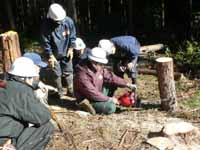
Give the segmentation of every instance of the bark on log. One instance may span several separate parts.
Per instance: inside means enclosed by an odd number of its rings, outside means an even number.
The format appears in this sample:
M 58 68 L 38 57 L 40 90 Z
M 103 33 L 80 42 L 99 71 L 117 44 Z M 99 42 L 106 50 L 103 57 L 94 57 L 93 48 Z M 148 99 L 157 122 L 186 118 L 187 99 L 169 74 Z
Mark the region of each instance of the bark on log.
M 1 43 L 2 56 L 3 64 L 3 72 L 5 73 L 10 69 L 11 65 L 14 61 L 17 58 L 21 56 L 20 46 L 19 41 L 18 33 L 13 31 L 9 31 L 7 32 L 6 32 L 0 35 Z
M 177 103 L 176 92 L 175 87 L 174 76 L 173 63 L 173 59 L 169 57 L 162 57 L 157 59 L 156 58 L 157 66 L 157 73 L 159 89 L 160 92 L 161 104 L 162 109 L 166 111 L 176 111 Z

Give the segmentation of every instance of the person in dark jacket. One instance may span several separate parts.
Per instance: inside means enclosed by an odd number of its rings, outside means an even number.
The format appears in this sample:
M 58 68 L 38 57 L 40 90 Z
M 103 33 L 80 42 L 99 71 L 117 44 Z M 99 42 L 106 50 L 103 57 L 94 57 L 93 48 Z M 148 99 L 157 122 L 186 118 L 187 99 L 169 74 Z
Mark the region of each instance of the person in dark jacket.
M 38 77 L 39 75 L 35 68 L 33 61 L 28 58 L 20 57 L 15 60 L 11 67 L 10 71 L 8 72 L 9 78 L 4 86 L 0 88 L 0 144 L 5 150 L 7 146 L 12 150 L 41 150 L 45 148 L 53 133 L 54 128 L 50 121 L 51 115 L 49 111 L 35 96 L 32 86 L 34 83 L 34 77 Z
M 140 52 L 140 44 L 136 38 L 132 36 L 116 36 L 118 37 L 114 37 L 109 40 L 103 39 L 99 41 L 99 47 L 103 48 L 107 53 L 108 57 L 109 55 L 109 60 L 113 65 L 113 69 L 114 73 L 121 77 L 123 77 L 124 73 L 127 73 L 130 78 L 132 79 L 132 83 L 134 83 L 135 85 L 136 81 L 137 69 L 136 69 L 138 57 Z
M 50 5 L 47 16 L 44 20 L 41 27 L 42 43 L 42 45 L 44 49 L 48 59 L 49 64 L 52 69 L 54 74 L 55 74 L 55 82 L 58 89 L 60 98 L 64 96 L 62 88 L 62 84 L 61 77 L 63 76 L 67 85 L 68 94 L 72 96 L 73 94 L 73 68 L 72 64 L 73 50 L 73 44 L 76 39 L 76 31 L 75 26 L 73 21 L 70 17 L 66 16 L 66 13 L 62 6 L 58 4 L 55 3 Z
M 127 82 L 123 79 L 119 77 L 118 77 L 111 72 L 110 72 L 106 69 L 104 69 L 103 65 L 108 63 L 108 61 L 106 57 L 106 52 L 100 48 L 98 47 L 94 47 L 90 52 L 87 59 L 84 60 L 76 66 L 75 70 L 74 85 L 75 96 L 77 99 L 79 104 L 84 104 L 83 102 L 88 105 L 91 104 L 93 108 L 94 108 L 96 113 L 110 114 L 115 112 L 116 110 L 116 104 L 118 104 L 118 100 L 115 97 L 111 96 L 113 97 L 106 96 L 106 93 L 103 93 L 103 84 L 106 83 L 112 85 L 112 86 L 127 87 L 128 87 L 135 90 L 136 86 Z M 89 101 L 89 104 L 85 101 Z M 92 109 L 87 109 L 90 110 Z

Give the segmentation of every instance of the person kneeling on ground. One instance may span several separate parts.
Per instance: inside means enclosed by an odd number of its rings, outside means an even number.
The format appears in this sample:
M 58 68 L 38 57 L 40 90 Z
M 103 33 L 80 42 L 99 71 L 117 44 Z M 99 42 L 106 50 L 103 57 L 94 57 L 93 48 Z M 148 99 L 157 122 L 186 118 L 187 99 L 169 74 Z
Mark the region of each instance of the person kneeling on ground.
M 78 106 L 87 111 L 88 111 L 93 114 L 97 113 L 102 114 L 110 114 L 115 112 L 116 110 L 116 104 L 118 104 L 118 100 L 114 97 L 109 97 L 105 95 L 107 94 L 102 92 L 102 91 L 104 83 L 106 83 L 112 85 L 112 86 L 127 87 L 133 90 L 137 87 L 133 84 L 129 83 L 123 79 L 115 75 L 114 74 L 103 67 L 104 64 L 107 64 L 108 61 L 106 57 L 106 52 L 100 48 L 96 47 L 92 49 L 88 55 L 88 59 L 83 60 L 82 62 L 77 65 L 75 69 L 74 88 L 75 96 L 77 99 Z
M 57 89 L 49 85 L 44 84 L 40 79 L 40 77 L 35 77 L 35 83 L 33 87 L 34 88 L 34 92 L 36 96 L 41 102 L 42 103 L 47 107 L 49 107 L 48 102 L 48 95 L 49 91 L 53 92 L 57 92 Z M 30 59 L 34 62 L 35 66 L 36 69 L 40 76 L 41 76 L 40 71 L 42 68 L 43 70 L 47 67 L 47 63 L 43 62 L 39 54 L 32 52 L 28 52 L 24 54 L 23 57 L 26 57 Z
M 35 95 L 32 87 L 34 83 L 34 77 L 38 77 L 39 75 L 32 60 L 24 57 L 20 57 L 15 60 L 11 67 L 8 73 L 9 77 L 6 82 L 6 84 L 4 87 L 0 87 L 0 146 L 4 149 L 15 150 L 15 149 L 20 150 L 40 150 L 45 148 L 52 134 L 53 134 L 54 128 L 50 121 L 51 115 L 48 109 L 37 99 Z

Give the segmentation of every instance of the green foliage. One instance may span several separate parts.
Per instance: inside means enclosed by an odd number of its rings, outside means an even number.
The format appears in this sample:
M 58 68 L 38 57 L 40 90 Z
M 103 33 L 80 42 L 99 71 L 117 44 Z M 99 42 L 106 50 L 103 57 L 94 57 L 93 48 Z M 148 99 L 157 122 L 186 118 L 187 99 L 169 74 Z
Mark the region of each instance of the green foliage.
M 180 46 L 178 51 L 176 55 L 175 56 L 175 60 L 179 63 L 183 65 L 190 65 L 191 68 L 195 67 L 200 66 L 200 43 L 199 43 L 195 41 L 187 41 L 182 45 L 184 46 Z

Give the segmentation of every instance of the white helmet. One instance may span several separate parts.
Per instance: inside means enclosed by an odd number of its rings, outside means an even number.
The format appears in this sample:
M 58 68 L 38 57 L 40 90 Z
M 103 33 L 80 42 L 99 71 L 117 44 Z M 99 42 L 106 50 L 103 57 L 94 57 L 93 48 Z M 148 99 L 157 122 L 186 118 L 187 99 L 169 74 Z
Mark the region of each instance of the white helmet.
M 110 40 L 103 39 L 99 41 L 98 47 L 99 47 L 106 51 L 107 55 L 109 55 L 113 53 L 113 49 L 114 45 Z
M 104 64 L 107 64 L 108 63 L 108 59 L 106 57 L 106 53 L 103 49 L 102 51 L 102 48 L 96 47 L 92 49 L 91 50 L 88 55 L 88 58 L 93 61 Z
M 55 21 L 62 21 L 66 16 L 66 12 L 61 5 L 60 5 L 56 3 L 50 5 L 47 15 L 47 18 L 50 18 Z
M 20 57 L 16 59 L 11 66 L 10 70 L 8 72 L 9 74 L 22 77 L 35 77 L 39 76 L 39 73 L 38 73 L 34 64 L 32 60 L 26 57 Z
M 81 38 L 76 38 L 75 42 L 74 43 L 74 47 L 72 47 L 76 50 L 80 50 L 85 49 L 86 45 L 85 44 Z

